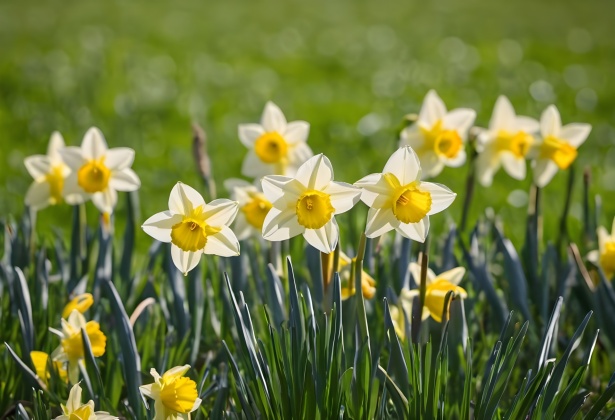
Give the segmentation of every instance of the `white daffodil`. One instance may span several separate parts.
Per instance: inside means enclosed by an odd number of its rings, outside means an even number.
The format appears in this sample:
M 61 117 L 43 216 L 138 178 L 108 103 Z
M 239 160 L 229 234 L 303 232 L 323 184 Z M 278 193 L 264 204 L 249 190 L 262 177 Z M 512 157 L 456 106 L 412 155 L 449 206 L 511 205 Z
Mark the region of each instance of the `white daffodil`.
M 502 165 L 509 175 L 518 180 L 524 179 L 526 175 L 526 158 L 535 140 L 534 135 L 539 129 L 539 124 L 535 119 L 524 116 L 517 116 L 509 100 L 504 96 L 500 96 L 496 102 L 488 129 L 481 131 L 477 138 L 477 149 L 479 153 L 476 163 L 477 176 L 480 184 L 486 187 L 492 184 L 493 176 Z
M 420 159 L 424 177 L 435 177 L 442 171 L 445 166 L 458 167 L 464 164 L 466 160 L 465 142 L 470 128 L 475 120 L 476 114 L 474 110 L 462 108 L 447 111 L 445 104 L 434 90 L 430 90 L 424 100 L 416 123 L 404 129 L 401 133 L 401 139 L 400 146 L 409 145 L 415 150 Z
M 117 202 L 117 191 L 136 191 L 140 186 L 140 180 L 131 167 L 135 154 L 134 150 L 126 147 L 108 149 L 107 145 L 102 133 L 98 128 L 92 127 L 86 133 L 80 147 L 71 147 L 63 148 L 60 152 L 67 165 L 71 168 L 72 172 L 65 181 L 64 198 L 68 204 L 80 204 L 91 198 L 96 207 L 103 213 L 111 214 Z
M 425 182 L 421 182 L 421 167 L 418 157 L 411 147 L 405 146 L 394 152 L 387 162 L 382 173 L 371 174 L 356 182 L 355 185 L 362 188 L 361 200 L 370 207 L 368 214 L 368 219 L 365 233 L 367 237 L 372 238 L 380 236 L 389 231 L 395 229 L 403 236 L 423 243 L 429 230 L 429 216 L 444 210 L 454 201 L 456 194 L 446 187 L 440 184 Z
M 591 125 L 583 123 L 573 123 L 562 126 L 560 114 L 554 105 L 550 105 L 542 114 L 540 122 L 540 130 L 542 139 L 535 148 L 536 157 L 534 162 L 534 183 L 541 188 L 547 185 L 555 175 L 559 169 L 564 170 L 568 168 L 577 157 L 577 149 L 587 138 L 591 130 Z
M 277 175 L 294 176 L 299 166 L 314 154 L 306 143 L 309 131 L 309 124 L 304 121 L 287 122 L 284 115 L 278 106 L 271 102 L 267 102 L 261 118 L 261 124 L 240 124 L 238 131 L 239 139 L 249 150 L 243 162 L 242 169 L 242 174 L 249 177 L 259 178 L 265 175 Z
M 63 138 L 59 132 L 54 132 L 51 136 L 47 151 L 47 155 L 35 155 L 27 157 L 24 162 L 27 170 L 34 179 L 26 194 L 25 201 L 26 205 L 35 210 L 40 210 L 50 205 L 54 205 L 62 202 L 62 198 L 65 180 L 70 173 L 70 169 L 64 162 L 59 152 L 65 145 Z
M 107 412 L 101 411 L 94 411 L 95 405 L 93 400 L 88 401 L 86 404 L 81 404 L 82 390 L 78 383 L 71 388 L 66 405 L 61 404 L 63 414 L 55 418 L 54 420 L 117 420 L 118 417 L 111 415 Z
M 298 168 L 295 178 L 280 176 L 268 176 L 263 178 L 262 183 L 264 194 L 273 206 L 265 218 L 263 225 L 263 237 L 270 241 L 281 241 L 302 234 L 309 244 L 324 253 L 330 253 L 335 249 L 339 236 L 339 228 L 333 216 L 350 210 L 359 199 L 360 190 L 349 184 L 333 181 L 333 169 L 329 160 L 326 156 L 320 154 L 311 158 Z
M 426 278 L 426 285 L 425 302 L 423 308 L 422 317 L 423 321 L 431 315 L 436 322 L 441 322 L 444 308 L 446 294 L 451 291 L 463 298 L 467 298 L 467 292 L 462 288 L 458 286 L 465 274 L 465 268 L 461 267 L 457 267 L 437 275 L 430 269 L 427 269 Z M 412 305 L 414 298 L 420 294 L 419 289 L 407 290 L 409 289 L 403 289 L 400 296 L 400 300 L 405 311 L 408 317 L 412 317 Z M 420 283 L 421 273 L 421 265 L 414 263 L 410 263 L 410 270 L 415 282 Z
M 81 330 L 84 329 L 89 339 L 92 351 L 93 357 L 100 357 L 105 353 L 106 345 L 106 337 L 100 329 L 99 323 L 95 321 L 86 321 L 83 315 L 75 308 L 69 315 L 67 320 L 62 319 L 62 332 L 51 328 L 50 330 L 61 338 L 61 344 L 54 351 L 51 356 L 54 361 L 68 363 L 68 375 L 70 382 L 74 384 L 78 382 L 79 378 L 79 363 L 83 363 L 84 354 L 84 350 Z
M 226 199 L 219 199 L 206 203 L 201 195 L 196 190 L 189 186 L 178 182 L 172 190 L 168 202 L 169 210 L 155 214 L 145 221 L 142 227 L 145 232 L 156 240 L 167 243 L 171 243 L 171 251 L 172 259 L 177 268 L 185 275 L 196 266 L 203 254 L 212 254 L 226 257 L 239 255 L 239 244 L 237 238 L 229 226 L 233 222 L 238 210 L 237 202 Z
M 239 211 L 235 220 L 234 229 L 236 233 L 238 240 L 245 240 L 252 236 L 262 238 L 262 231 L 263 223 L 267 214 L 273 205 L 269 202 L 260 188 L 241 179 L 227 179 L 224 184 L 232 199 L 238 202 Z
M 601 267 L 607 279 L 612 279 L 615 274 L 615 218 L 612 225 L 611 234 L 604 227 L 600 226 L 597 230 L 599 249 L 590 252 L 586 258 Z
M 156 370 L 152 368 L 149 373 L 154 377 L 155 382 L 151 384 L 140 386 L 140 390 L 143 395 L 152 399 L 155 401 L 155 420 L 190 420 L 190 413 L 198 409 L 202 401 L 198 397 L 195 381 L 183 376 L 190 368 L 189 364 L 172 368 L 160 376 Z

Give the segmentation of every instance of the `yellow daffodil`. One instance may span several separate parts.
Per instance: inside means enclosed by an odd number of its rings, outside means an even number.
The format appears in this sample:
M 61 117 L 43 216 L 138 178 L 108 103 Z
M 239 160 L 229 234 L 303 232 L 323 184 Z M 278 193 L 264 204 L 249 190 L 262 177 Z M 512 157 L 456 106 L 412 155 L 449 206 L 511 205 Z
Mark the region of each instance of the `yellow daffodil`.
M 107 412 L 99 411 L 94 412 L 95 406 L 94 401 L 90 400 L 85 404 L 81 404 L 81 398 L 82 390 L 78 383 L 71 388 L 66 405 L 62 404 L 61 406 L 63 414 L 55 418 L 54 420 L 116 420 L 119 418 L 111 415 Z
M 117 201 L 117 191 L 136 191 L 140 186 L 140 179 L 131 168 L 135 154 L 134 150 L 125 147 L 108 149 L 107 145 L 102 133 L 98 128 L 92 127 L 86 133 L 80 147 L 71 147 L 63 148 L 60 152 L 65 162 L 72 170 L 65 183 L 64 198 L 68 204 L 80 204 L 91 198 L 95 206 L 103 213 L 112 213 Z
M 535 158 L 534 165 L 534 183 L 541 188 L 547 185 L 558 171 L 567 169 L 577 157 L 577 149 L 587 138 L 591 130 L 591 125 L 583 123 L 573 123 L 562 126 L 561 119 L 559 112 L 554 105 L 550 105 L 542 114 L 540 124 L 540 129 L 542 140 L 538 143 L 534 149 Z
M 59 152 L 65 146 L 63 138 L 59 132 L 54 132 L 50 139 L 47 151 L 47 155 L 35 155 L 27 157 L 24 162 L 26 168 L 34 180 L 26 193 L 25 202 L 28 206 L 35 210 L 39 210 L 48 206 L 61 203 L 64 189 L 65 180 L 70 173 L 70 169 L 64 162 Z
M 615 274 L 615 218 L 613 221 L 611 232 L 610 234 L 604 227 L 600 226 L 597 230 L 599 249 L 592 251 L 588 254 L 588 259 L 601 267 L 607 279 L 612 279 Z
M 425 182 L 421 182 L 421 167 L 418 157 L 411 147 L 406 146 L 397 150 L 389 159 L 384 168 L 383 173 L 371 174 L 356 182 L 355 185 L 362 188 L 361 200 L 370 207 L 368 214 L 368 219 L 365 233 L 367 237 L 372 238 L 380 236 L 389 231 L 395 229 L 403 236 L 423 243 L 429 230 L 429 216 L 442 211 L 451 205 L 456 196 L 451 190 L 440 184 Z
M 92 294 L 88 293 L 84 293 L 75 297 L 64 307 L 62 315 L 63 318 L 67 318 L 74 309 L 83 314 L 92 306 L 94 301 Z
M 340 251 L 339 260 L 339 274 L 341 282 L 341 297 L 343 301 L 354 295 L 356 291 L 355 286 L 354 277 L 352 272 L 353 268 L 353 260 L 344 253 Z M 376 285 L 375 280 L 366 272 L 362 270 L 361 287 L 363 297 L 367 299 L 372 299 L 376 292 L 375 284 Z M 331 257 L 331 263 L 333 262 Z
M 294 176 L 299 166 L 314 154 L 306 143 L 309 131 L 309 124 L 304 121 L 287 122 L 285 117 L 280 108 L 271 102 L 267 102 L 259 124 L 243 124 L 239 125 L 238 133 L 240 140 L 248 149 L 248 153 L 243 162 L 242 169 L 242 174 L 248 177 L 258 178 L 267 175 L 277 175 Z
M 269 202 L 260 188 L 241 179 L 230 179 L 225 181 L 225 186 L 230 193 L 231 199 L 238 202 L 239 210 L 236 217 L 234 227 L 238 240 L 244 240 L 253 236 L 262 239 L 262 231 L 263 223 L 267 214 L 273 205 Z
M 178 182 L 172 190 L 168 202 L 169 210 L 155 214 L 145 221 L 142 227 L 145 232 L 156 240 L 167 243 L 171 243 L 171 251 L 172 259 L 177 268 L 185 275 L 196 266 L 203 254 L 212 254 L 226 257 L 239 255 L 239 243 L 235 235 L 229 226 L 233 221 L 238 211 L 238 202 L 225 199 L 218 199 L 206 204 L 202 195 L 190 186 Z
M 405 341 L 405 324 L 406 320 L 405 319 L 403 307 L 393 305 L 389 305 L 389 309 L 395 331 L 400 341 Z
M 526 177 L 526 158 L 535 141 L 534 135 L 539 131 L 539 124 L 534 118 L 516 115 L 513 106 L 505 96 L 500 96 L 496 102 L 488 129 L 481 131 L 477 138 L 477 149 L 479 153 L 476 163 L 477 176 L 480 184 L 486 187 L 491 185 L 495 173 L 503 166 L 505 171 L 514 179 L 521 180 Z
M 466 273 L 464 267 L 457 267 L 437 275 L 428 267 L 426 278 L 426 288 L 425 301 L 422 314 L 422 320 L 426 319 L 431 315 L 436 322 L 441 322 L 444 308 L 446 294 L 451 291 L 463 298 L 467 297 L 466 291 L 458 285 Z M 412 317 L 412 304 L 414 297 L 420 294 L 418 289 L 411 290 L 403 289 L 400 296 L 401 303 L 408 317 Z M 420 281 L 421 269 L 420 265 L 411 262 L 410 270 L 417 285 Z
M 46 384 L 48 384 L 48 381 L 51 376 L 48 363 L 49 359 L 49 355 L 47 353 L 40 351 L 31 351 L 30 354 L 37 376 Z M 62 381 L 68 381 L 67 372 L 62 363 L 58 361 L 54 362 L 54 367 L 57 371 L 59 376 Z
M 199 399 L 195 382 L 189 378 L 183 376 L 190 368 L 189 364 L 169 369 L 161 377 L 155 369 L 151 369 L 150 373 L 153 377 L 155 382 L 151 384 L 140 386 L 140 390 L 143 395 L 155 401 L 155 420 L 189 420 L 191 412 L 197 410 L 201 403 L 201 399 Z
M 75 309 L 70 314 L 67 320 L 62 319 L 62 331 L 49 329 L 61 338 L 61 344 L 56 348 L 52 354 L 52 360 L 64 363 L 68 362 L 68 374 L 70 382 L 74 384 L 78 382 L 79 378 L 79 363 L 83 363 L 84 350 L 81 332 L 83 327 L 89 339 L 92 351 L 94 357 L 100 357 L 105 353 L 106 343 L 106 337 L 100 329 L 99 323 L 95 321 L 86 321 L 83 315 Z
M 280 176 L 268 176 L 263 178 L 262 183 L 264 194 L 273 206 L 265 218 L 263 226 L 263 237 L 270 241 L 281 241 L 302 234 L 309 244 L 324 253 L 329 253 L 334 250 L 339 238 L 339 228 L 333 216 L 350 210 L 359 199 L 360 190 L 348 184 L 333 181 L 333 169 L 329 160 L 326 156 L 320 154 L 311 158 L 298 168 L 295 178 Z
M 475 119 L 476 114 L 474 110 L 462 108 L 447 111 L 445 104 L 435 91 L 431 90 L 426 95 L 417 120 L 414 124 L 404 129 L 401 133 L 401 139 L 400 146 L 410 145 L 416 152 L 420 159 L 424 178 L 437 176 L 445 166 L 458 167 L 464 164 L 466 160 L 465 144 L 469 130 Z

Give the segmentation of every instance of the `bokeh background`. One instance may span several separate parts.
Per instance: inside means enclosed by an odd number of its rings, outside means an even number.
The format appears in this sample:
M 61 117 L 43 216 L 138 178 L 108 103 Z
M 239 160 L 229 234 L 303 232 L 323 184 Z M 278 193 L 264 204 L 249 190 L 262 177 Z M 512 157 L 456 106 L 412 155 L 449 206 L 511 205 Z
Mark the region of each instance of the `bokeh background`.
M 417 112 L 428 89 L 436 89 L 449 107 L 471 107 L 478 111 L 477 125 L 486 126 L 498 94 L 508 95 L 519 113 L 539 118 L 543 109 L 552 102 L 559 107 L 564 122 L 590 122 L 594 128 L 575 165 L 576 179 L 571 216 L 581 218 L 581 180 L 584 167 L 592 171 L 592 192 L 605 196 L 603 223 L 615 216 L 615 200 L 609 199 L 615 190 L 615 51 L 615 3 L 609 0 L 525 0 L 507 1 L 467 0 L 408 1 L 398 0 L 361 1 L 341 0 L 281 1 L 103 1 L 95 2 L 2 0 L 0 8 L 0 215 L 23 213 L 23 197 L 31 180 L 22 163 L 27 155 L 45 152 L 50 133 L 59 129 L 69 145 L 78 145 L 88 127 L 95 125 L 102 129 L 110 146 L 132 146 L 138 153 L 133 167 L 142 179 L 141 218 L 166 208 L 168 193 L 177 180 L 201 186 L 191 155 L 191 122 L 201 123 L 208 135 L 210 153 L 220 194 L 225 196 L 221 181 L 238 175 L 245 150 L 237 138 L 238 123 L 257 122 L 267 99 L 280 105 L 289 120 L 303 119 L 311 123 L 309 142 L 315 152 L 324 152 L 332 160 L 338 180 L 353 182 L 367 173 L 379 172 L 396 146 L 397 134 L 405 114 Z M 508 235 L 520 240 L 524 232 L 513 224 L 524 219 L 530 180 L 514 181 L 501 172 L 490 189 L 477 188 L 471 223 L 487 205 L 502 216 Z M 446 217 L 459 220 L 467 168 L 446 170 L 436 179 L 461 194 Z M 560 214 L 567 177 L 560 173 L 544 191 L 544 211 L 547 216 Z M 39 229 L 64 223 L 71 210 L 61 206 L 39 214 Z M 545 218 L 545 229 L 556 229 L 556 217 Z M 118 215 L 126 205 L 122 195 Z

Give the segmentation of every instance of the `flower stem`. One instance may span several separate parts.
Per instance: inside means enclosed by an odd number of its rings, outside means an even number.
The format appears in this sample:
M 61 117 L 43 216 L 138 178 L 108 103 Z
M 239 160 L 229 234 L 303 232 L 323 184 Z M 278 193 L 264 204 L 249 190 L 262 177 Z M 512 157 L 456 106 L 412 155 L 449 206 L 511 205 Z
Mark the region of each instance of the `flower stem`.
M 475 162 L 477 155 L 476 149 L 472 147 L 472 150 L 470 155 L 470 159 L 465 188 L 464 202 L 462 212 L 460 227 L 460 232 L 464 232 L 467 224 L 467 220 L 473 197 L 474 193 L 475 183 Z

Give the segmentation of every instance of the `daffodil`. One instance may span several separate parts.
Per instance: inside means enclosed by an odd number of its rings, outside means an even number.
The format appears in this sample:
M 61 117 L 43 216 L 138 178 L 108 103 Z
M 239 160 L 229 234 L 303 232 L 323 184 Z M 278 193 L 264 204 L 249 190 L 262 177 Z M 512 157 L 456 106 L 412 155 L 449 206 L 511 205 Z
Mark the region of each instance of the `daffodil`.
M 445 166 L 458 167 L 464 164 L 466 160 L 465 144 L 469 130 L 475 120 L 476 114 L 474 110 L 463 108 L 447 111 L 445 104 L 434 90 L 430 90 L 424 100 L 417 121 L 401 132 L 401 146 L 409 145 L 415 150 L 420 159 L 424 177 L 435 177 L 442 171 Z
M 615 274 L 615 218 L 613 221 L 611 232 L 610 234 L 604 227 L 600 226 L 597 230 L 599 250 L 591 251 L 588 255 L 588 259 L 601 267 L 607 279 L 612 279 Z
M 37 376 L 44 382 L 42 383 L 48 384 L 48 381 L 51 376 L 51 372 L 49 370 L 49 356 L 47 353 L 40 351 L 31 351 L 30 354 Z M 62 363 L 57 361 L 53 363 L 53 367 L 56 369 L 61 380 L 67 381 L 67 372 Z
M 542 114 L 540 122 L 540 130 L 542 139 L 535 148 L 536 157 L 534 163 L 534 183 L 541 188 L 547 185 L 558 171 L 567 169 L 577 157 L 577 149 L 587 138 L 591 130 L 591 125 L 583 123 L 573 123 L 562 126 L 561 119 L 559 112 L 554 105 L 550 105 Z
M 400 341 L 405 341 L 405 325 L 406 321 L 405 319 L 403 306 L 401 306 L 401 300 L 399 306 L 389 304 L 389 309 L 394 328 L 397 335 Z
M 268 176 L 263 178 L 262 183 L 264 194 L 273 206 L 265 218 L 263 225 L 263 237 L 270 241 L 281 241 L 302 234 L 309 244 L 324 253 L 329 253 L 334 250 L 339 238 L 339 229 L 334 216 L 349 210 L 355 205 L 359 198 L 360 190 L 349 184 L 333 181 L 333 169 L 329 160 L 326 156 L 320 154 L 311 158 L 298 168 L 295 178 L 280 176 Z
M 155 214 L 145 221 L 142 227 L 145 232 L 156 240 L 167 243 L 171 243 L 171 253 L 173 262 L 180 271 L 186 275 L 189 271 L 195 268 L 203 254 L 212 254 L 226 257 L 239 255 L 239 243 L 235 235 L 229 226 L 233 221 L 238 211 L 238 202 L 225 199 L 219 199 L 206 203 L 202 196 L 193 188 L 178 181 L 171 191 L 168 203 L 169 210 Z
M 506 172 L 515 179 L 520 180 L 524 179 L 526 175 L 526 158 L 535 141 L 534 135 L 539 131 L 539 123 L 534 119 L 529 117 L 516 115 L 513 107 L 508 99 L 504 96 L 500 96 L 496 102 L 488 129 L 481 131 L 477 138 L 477 149 L 479 153 L 476 163 L 477 176 L 480 184 L 486 187 L 491 185 L 495 173 L 503 166 Z
M 423 243 L 429 230 L 429 216 L 442 211 L 451 205 L 456 196 L 451 190 L 440 184 L 425 182 L 421 182 L 421 167 L 418 157 L 411 147 L 405 146 L 394 152 L 387 162 L 382 173 L 371 174 L 356 182 L 355 185 L 362 188 L 361 200 L 370 207 L 368 214 L 368 219 L 365 233 L 367 237 L 372 238 L 380 236 L 389 231 L 395 229 L 403 236 Z
M 309 131 L 309 124 L 304 121 L 287 122 L 285 117 L 280 108 L 271 102 L 267 102 L 259 124 L 240 124 L 238 131 L 239 139 L 249 150 L 243 162 L 242 169 L 242 174 L 249 177 L 259 178 L 265 175 L 277 175 L 294 176 L 299 166 L 314 154 L 306 143 Z
M 140 386 L 140 390 L 143 395 L 155 401 L 155 420 L 169 420 L 190 419 L 190 413 L 198 409 L 201 403 L 201 398 L 199 400 L 195 382 L 189 378 L 183 376 L 190 368 L 189 364 L 170 369 L 160 376 L 156 370 L 152 368 L 149 373 L 154 377 L 155 382 L 151 384 Z
M 82 390 L 78 383 L 71 388 L 66 405 L 61 404 L 63 414 L 55 418 L 54 420 L 115 420 L 119 418 L 111 415 L 107 412 L 101 411 L 94 411 L 95 405 L 93 400 L 88 401 L 85 405 L 81 403 L 81 398 Z
M 259 187 L 239 179 L 230 179 L 225 182 L 225 186 L 230 193 L 232 199 L 238 202 L 239 210 L 236 217 L 234 227 L 238 240 L 244 240 L 254 236 L 262 239 L 262 231 L 263 223 L 267 214 L 272 207 L 272 205 Z
M 63 158 L 72 171 L 65 182 L 64 198 L 68 204 L 80 204 L 91 198 L 95 206 L 103 213 L 112 213 L 117 201 L 117 191 L 136 191 L 140 186 L 140 179 L 131 168 L 135 154 L 134 150 L 126 147 L 114 148 L 109 149 L 101 131 L 97 128 L 93 127 L 86 132 L 80 147 L 67 147 L 60 151 Z
M 25 202 L 31 209 L 39 210 L 48 206 L 61 203 L 62 199 L 65 180 L 70 173 L 70 169 L 64 162 L 59 152 L 65 145 L 63 138 L 59 132 L 54 132 L 51 136 L 47 151 L 47 155 L 35 155 L 27 157 L 24 162 L 26 168 L 34 180 L 26 193 Z
M 466 270 L 462 267 L 457 267 L 437 275 L 428 267 L 426 275 L 426 287 L 425 300 L 422 315 L 423 320 L 427 319 L 430 315 L 437 322 L 441 322 L 444 308 L 446 294 L 451 291 L 463 298 L 467 297 L 466 291 L 458 285 L 464 276 Z M 420 294 L 418 289 L 409 290 L 404 288 L 401 293 L 400 298 L 403 307 L 408 317 L 412 317 L 412 307 L 413 299 Z M 415 263 L 410 263 L 410 270 L 413 277 L 417 283 L 420 282 L 421 270 L 421 266 Z
M 355 294 L 356 290 L 355 287 L 354 276 L 352 272 L 353 268 L 353 261 L 356 259 L 352 259 L 342 252 L 340 252 L 339 259 L 339 274 L 341 282 L 341 296 L 342 300 L 346 300 Z M 375 284 L 376 285 L 375 280 L 366 272 L 362 270 L 361 283 L 361 289 L 363 297 L 367 299 L 372 299 L 376 292 Z
M 74 309 L 83 314 L 92 306 L 94 301 L 92 294 L 88 293 L 84 293 L 74 297 L 63 309 L 62 317 L 67 318 L 71 314 Z
M 81 330 L 84 329 L 89 339 L 92 351 L 93 357 L 100 357 L 105 353 L 106 343 L 106 337 L 100 329 L 99 323 L 95 321 L 86 321 L 84 317 L 79 311 L 75 309 L 70 314 L 67 320 L 62 319 L 62 331 L 49 329 L 61 338 L 61 344 L 56 348 L 52 354 L 52 360 L 64 363 L 68 362 L 68 374 L 70 382 L 74 384 L 78 382 L 79 378 L 79 363 L 83 363 L 84 354 L 84 350 Z

